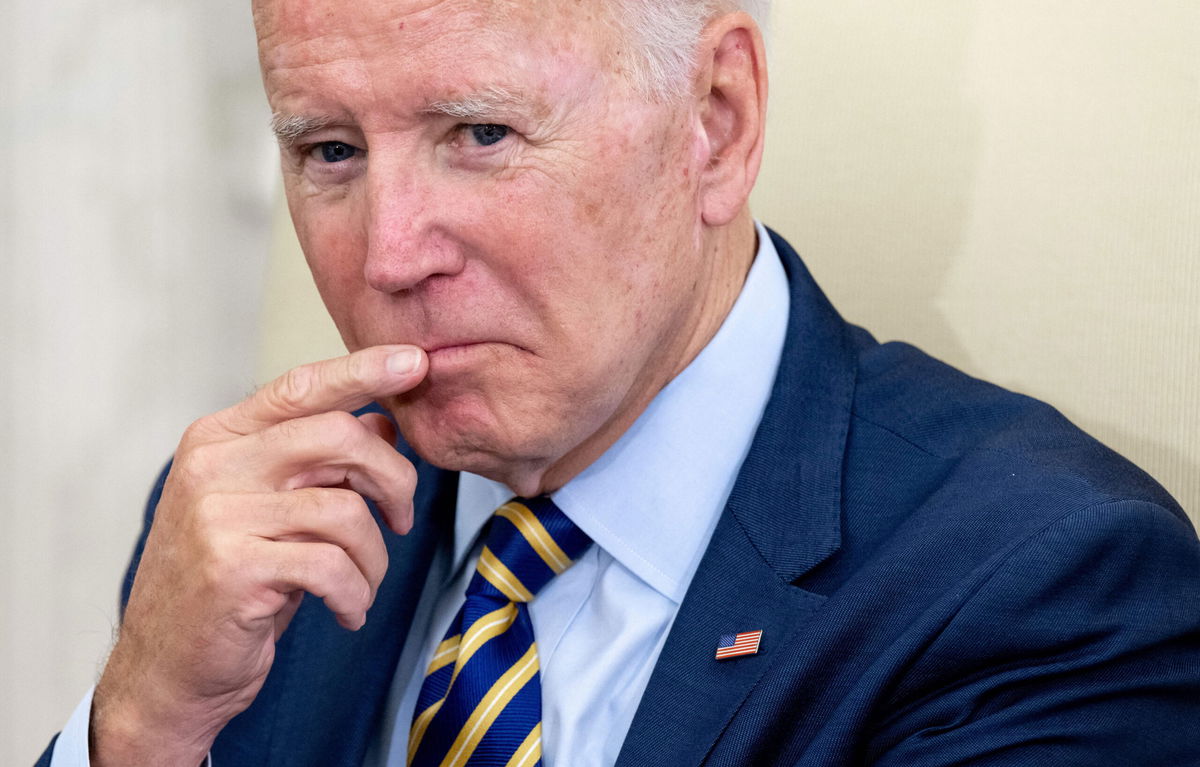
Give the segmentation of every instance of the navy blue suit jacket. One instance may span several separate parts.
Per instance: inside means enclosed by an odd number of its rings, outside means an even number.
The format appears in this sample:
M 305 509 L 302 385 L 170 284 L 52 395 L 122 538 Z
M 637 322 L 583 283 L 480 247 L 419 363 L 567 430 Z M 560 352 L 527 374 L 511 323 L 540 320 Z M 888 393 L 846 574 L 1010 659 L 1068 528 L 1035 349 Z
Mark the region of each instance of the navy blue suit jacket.
M 1152 479 L 1080 431 L 1047 405 L 968 377 L 901 343 L 877 344 L 867 333 L 844 322 L 818 289 L 791 246 L 775 237 L 792 289 L 789 329 L 777 382 L 748 458 L 658 661 L 620 755 L 619 765 L 793 765 L 802 766 L 1094 765 L 1139 767 L 1200 765 L 1200 545 L 1183 511 Z M 340 629 L 318 600 L 306 600 L 278 647 L 276 662 L 257 701 L 222 732 L 214 747 L 215 765 L 358 765 L 379 725 L 393 674 L 437 539 L 451 530 L 457 478 L 412 456 L 420 472 L 416 527 L 406 538 L 386 533 L 392 565 L 365 626 L 355 634 Z M 755 629 L 765 632 L 759 654 L 718 663 L 713 655 L 719 635 Z

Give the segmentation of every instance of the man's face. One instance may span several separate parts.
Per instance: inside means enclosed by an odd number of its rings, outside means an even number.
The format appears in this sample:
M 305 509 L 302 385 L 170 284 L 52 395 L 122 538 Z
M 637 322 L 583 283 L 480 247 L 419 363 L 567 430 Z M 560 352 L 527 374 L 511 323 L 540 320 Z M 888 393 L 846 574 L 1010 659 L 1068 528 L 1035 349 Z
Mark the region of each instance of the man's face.
M 694 105 L 655 105 L 636 94 L 621 73 L 630 53 L 598 16 L 597 0 L 261 0 L 255 12 L 269 104 L 295 139 L 283 149 L 286 192 L 297 232 L 320 292 L 349 349 L 408 342 L 427 350 L 429 376 L 419 389 L 386 403 L 407 439 L 424 457 L 441 466 L 483 473 L 524 491 L 547 489 L 540 478 L 556 461 L 609 445 L 693 354 L 712 266 L 704 259 L 697 185 L 704 149 Z

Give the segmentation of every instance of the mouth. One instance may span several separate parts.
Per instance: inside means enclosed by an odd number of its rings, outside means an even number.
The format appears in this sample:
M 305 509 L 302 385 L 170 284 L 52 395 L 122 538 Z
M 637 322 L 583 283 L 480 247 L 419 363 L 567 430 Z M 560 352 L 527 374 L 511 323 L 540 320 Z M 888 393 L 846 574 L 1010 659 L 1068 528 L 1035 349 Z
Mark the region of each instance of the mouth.
M 433 345 L 426 348 L 426 354 L 431 358 L 438 356 L 450 356 L 461 353 L 468 350 L 472 350 L 489 344 L 491 342 L 481 341 L 473 341 L 469 342 L 456 342 Z
M 531 354 L 529 349 L 509 342 L 496 340 L 483 340 L 481 341 L 458 341 L 447 343 L 433 344 L 426 348 L 426 354 L 429 360 L 431 374 L 442 374 L 472 370 L 478 371 L 481 366 L 485 368 L 491 365 L 504 363 L 512 355 L 524 356 Z
M 478 363 L 484 354 L 489 358 L 494 357 L 496 348 L 501 344 L 488 341 L 476 341 L 474 342 L 459 342 L 430 346 L 426 351 L 432 372 L 446 373 L 458 368 L 470 367 Z

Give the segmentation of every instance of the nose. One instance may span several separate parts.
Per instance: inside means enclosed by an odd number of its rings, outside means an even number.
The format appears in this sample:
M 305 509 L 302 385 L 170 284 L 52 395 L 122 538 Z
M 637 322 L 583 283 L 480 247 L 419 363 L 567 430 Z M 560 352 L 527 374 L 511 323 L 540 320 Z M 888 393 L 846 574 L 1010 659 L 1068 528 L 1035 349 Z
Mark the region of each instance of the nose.
M 364 278 L 370 287 L 380 292 L 393 293 L 413 289 L 429 278 L 438 275 L 455 275 L 463 269 L 464 259 L 445 225 L 447 211 L 437 203 L 436 182 L 422 178 L 418 174 L 397 169 L 387 174 L 377 167 L 373 178 L 368 172 L 368 211 L 367 251 L 364 266 Z

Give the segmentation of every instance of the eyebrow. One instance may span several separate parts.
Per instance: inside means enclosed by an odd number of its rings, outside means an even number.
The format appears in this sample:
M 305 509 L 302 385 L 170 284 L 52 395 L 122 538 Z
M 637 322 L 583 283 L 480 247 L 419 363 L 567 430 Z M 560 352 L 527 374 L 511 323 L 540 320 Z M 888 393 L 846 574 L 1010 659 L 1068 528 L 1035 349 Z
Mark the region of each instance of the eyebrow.
M 466 120 L 482 121 L 495 114 L 498 110 L 532 106 L 519 95 L 508 89 L 497 86 L 490 86 L 486 89 L 459 98 L 434 100 L 427 103 L 421 112 L 425 114 L 440 115 Z M 280 145 L 290 147 L 309 135 L 340 122 L 329 116 L 308 116 L 275 112 L 272 117 L 270 127 Z
M 527 102 L 517 94 L 507 89 L 497 86 L 491 86 L 483 90 L 459 98 L 431 101 L 421 112 L 428 114 L 436 114 L 466 120 L 482 121 L 502 109 L 527 106 Z
M 291 146 L 306 136 L 337 122 L 330 117 L 317 117 L 276 113 L 271 118 L 271 128 L 281 146 L 287 147 Z

